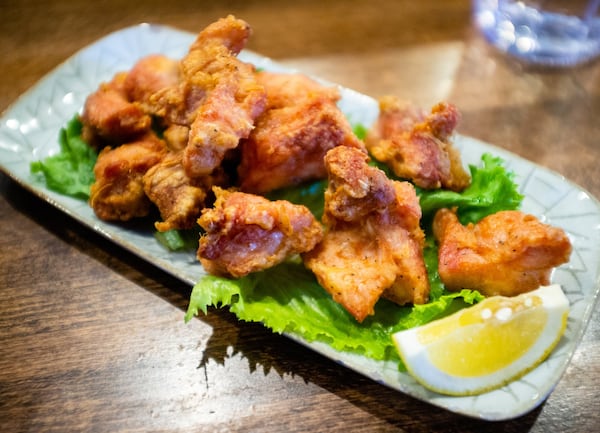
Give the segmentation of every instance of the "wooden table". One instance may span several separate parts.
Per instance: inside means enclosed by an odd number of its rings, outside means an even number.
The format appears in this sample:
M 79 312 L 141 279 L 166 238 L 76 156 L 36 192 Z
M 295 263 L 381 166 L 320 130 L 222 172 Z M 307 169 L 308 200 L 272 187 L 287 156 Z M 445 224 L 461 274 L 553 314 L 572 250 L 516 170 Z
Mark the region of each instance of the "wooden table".
M 504 431 L 595 431 L 600 415 L 600 313 L 597 309 L 565 375 L 545 403 L 531 413 L 509 422 L 492 423 L 468 418 L 438 409 L 373 382 L 255 324 L 239 323 L 227 310 L 214 310 L 188 324 L 182 322 L 191 288 L 120 248 L 44 203 L 1 173 L 0 177 L 0 432 L 239 431 L 371 431 Z M 158 1 L 45 1 L 0 2 L 0 109 L 5 109 L 24 91 L 76 51 L 112 31 L 143 22 L 162 23 L 194 32 L 229 12 L 248 21 L 255 30 L 249 48 L 287 64 L 374 96 L 392 93 L 428 106 L 442 99 L 455 103 L 463 113 L 459 131 L 505 148 L 553 169 L 600 197 L 600 62 L 565 70 L 548 70 L 526 67 L 491 50 L 471 26 L 468 1 L 299 0 L 294 2 L 237 0 L 224 2 Z

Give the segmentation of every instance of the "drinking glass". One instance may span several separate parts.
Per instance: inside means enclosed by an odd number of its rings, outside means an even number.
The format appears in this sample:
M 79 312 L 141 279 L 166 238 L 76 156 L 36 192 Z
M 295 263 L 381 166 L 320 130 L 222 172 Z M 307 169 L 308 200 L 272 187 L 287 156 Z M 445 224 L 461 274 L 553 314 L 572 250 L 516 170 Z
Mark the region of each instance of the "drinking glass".
M 600 55 L 600 17 L 599 12 L 600 0 L 550 0 L 544 1 L 536 0 L 473 0 L 473 17 L 476 24 L 490 43 L 499 49 L 530 63 L 554 66 L 570 66 L 586 62 Z

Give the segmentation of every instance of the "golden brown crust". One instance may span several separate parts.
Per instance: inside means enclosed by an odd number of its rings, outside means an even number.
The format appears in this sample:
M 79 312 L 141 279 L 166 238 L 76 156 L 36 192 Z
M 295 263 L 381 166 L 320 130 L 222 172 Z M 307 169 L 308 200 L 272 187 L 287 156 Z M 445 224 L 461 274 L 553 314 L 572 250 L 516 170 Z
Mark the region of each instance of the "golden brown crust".
M 99 218 L 105 220 L 119 220 L 124 221 L 148 215 L 150 208 L 150 202 L 144 193 L 143 182 L 143 176 L 149 169 L 159 162 L 166 152 L 166 144 L 153 134 L 149 133 L 140 140 L 114 148 L 106 147 L 100 152 L 94 169 L 95 179 L 90 191 L 90 204 Z
M 163 55 L 156 54 L 147 56 L 141 59 L 128 71 L 124 80 L 123 87 L 125 94 L 129 101 L 136 101 L 144 106 L 149 103 L 151 96 L 156 93 L 171 86 L 176 85 L 179 80 L 179 62 L 171 59 Z
M 323 241 L 311 251 L 303 255 L 305 265 L 314 272 L 319 282 L 357 321 L 361 322 L 374 312 L 375 304 L 382 295 L 397 303 L 423 303 L 428 300 L 429 284 L 422 254 L 424 235 L 419 225 L 421 213 L 414 187 L 408 183 L 392 181 L 380 170 L 368 165 L 368 156 L 355 148 L 340 146 L 329 151 L 325 160 L 330 182 L 326 194 L 323 220 L 327 228 Z
M 434 106 L 429 115 L 410 104 L 403 103 L 393 97 L 388 96 L 380 100 L 380 115 L 377 122 L 366 137 L 366 145 L 374 158 L 390 166 L 397 177 L 411 180 L 416 185 L 425 189 L 445 188 L 460 192 L 470 184 L 470 176 L 463 168 L 459 152 L 455 149 L 450 139 L 460 116 L 455 106 L 447 103 L 440 103 Z
M 550 274 L 553 268 L 568 261 L 572 248 L 568 238 L 562 229 L 543 224 L 533 216 L 519 211 L 502 211 L 484 218 L 476 224 L 462 225 L 453 210 L 441 209 L 435 215 L 433 226 L 434 234 L 439 246 L 439 276 L 448 290 L 472 289 L 477 290 L 488 296 L 497 295 L 512 296 L 535 289 L 550 282 Z
M 214 207 L 203 211 L 197 223 L 207 232 L 201 238 L 197 255 L 206 270 L 213 274 L 239 277 L 274 266 L 292 255 L 309 251 L 322 239 L 322 227 L 306 207 L 281 200 L 270 201 L 263 197 L 236 191 L 229 191 L 216 187 L 213 188 L 216 198 Z
M 296 185 L 309 180 L 322 179 L 326 177 L 324 158 L 328 150 L 341 145 L 359 148 L 366 152 L 363 144 L 354 134 L 348 121 L 336 105 L 340 93 L 335 88 L 323 86 L 305 76 L 294 74 L 261 73 L 256 74 L 259 82 L 263 83 L 267 91 L 267 110 L 258 118 L 254 129 L 247 140 L 243 141 L 241 147 L 241 160 L 238 170 L 240 181 L 240 188 L 244 191 L 255 193 L 264 193 L 281 188 Z
M 198 216 L 204 207 L 207 194 L 205 189 L 197 182 L 192 181 L 186 174 L 181 162 L 182 158 L 181 152 L 169 152 L 162 160 L 147 171 L 143 178 L 144 191 L 148 198 L 156 205 L 160 212 L 162 221 L 155 223 L 156 230 L 163 232 L 174 229 L 189 229 L 195 227 Z
M 81 121 L 87 129 L 88 138 L 92 141 L 97 140 L 96 135 L 99 139 L 112 143 L 122 143 L 144 134 L 150 130 L 151 124 L 151 117 L 143 111 L 139 104 L 129 101 L 123 87 L 126 74 L 122 73 L 115 76 L 110 82 L 101 84 L 98 90 L 87 97 L 81 117 Z
M 266 93 L 262 85 L 257 82 L 253 66 L 239 60 L 236 56 L 245 45 L 251 33 L 250 27 L 247 23 L 232 16 L 228 16 L 213 23 L 202 30 L 180 63 L 179 81 L 150 95 L 146 105 L 152 113 L 165 119 L 166 124 L 176 124 L 189 127 L 189 131 L 182 162 L 188 176 L 192 178 L 208 175 L 219 166 L 228 151 L 237 147 L 241 139 L 247 138 L 254 127 L 254 121 L 264 111 L 266 102 Z

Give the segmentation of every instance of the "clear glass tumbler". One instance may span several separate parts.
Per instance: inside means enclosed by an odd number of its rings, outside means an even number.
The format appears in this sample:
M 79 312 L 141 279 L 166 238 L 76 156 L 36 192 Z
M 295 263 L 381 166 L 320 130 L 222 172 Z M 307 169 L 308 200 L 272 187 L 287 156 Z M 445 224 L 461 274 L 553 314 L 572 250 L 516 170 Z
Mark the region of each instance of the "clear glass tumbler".
M 524 0 L 520 1 L 510 0 L 473 0 L 473 16 L 476 24 L 491 44 L 503 51 L 530 63 L 554 66 L 570 66 L 586 62 L 600 55 L 600 17 L 599 12 L 600 0 L 583 1 L 579 0 Z

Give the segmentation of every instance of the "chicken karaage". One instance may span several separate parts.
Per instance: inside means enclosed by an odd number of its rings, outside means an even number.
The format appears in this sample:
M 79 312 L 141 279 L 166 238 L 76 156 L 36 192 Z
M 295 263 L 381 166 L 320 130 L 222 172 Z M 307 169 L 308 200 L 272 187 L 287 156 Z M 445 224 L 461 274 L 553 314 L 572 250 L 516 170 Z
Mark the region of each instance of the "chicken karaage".
M 374 313 L 375 304 L 382 295 L 399 304 L 410 303 L 420 304 L 428 301 L 429 283 L 423 257 L 424 234 L 419 225 L 421 212 L 414 187 L 409 183 L 390 180 L 383 171 L 368 165 L 368 155 L 354 148 L 341 146 L 328 151 L 325 161 L 330 183 L 325 194 L 325 208 L 323 218 L 326 230 L 323 240 L 312 250 L 303 255 L 304 263 L 316 276 L 320 284 L 359 322 Z
M 180 73 L 178 82 L 152 94 L 147 105 L 148 110 L 168 123 L 190 127 L 183 156 L 183 165 L 188 175 L 192 178 L 209 174 L 218 167 L 228 151 L 237 147 L 240 139 L 247 138 L 254 127 L 254 120 L 265 110 L 266 100 L 266 93 L 262 85 L 257 82 L 253 66 L 238 59 L 237 54 L 245 45 L 251 33 L 251 28 L 245 21 L 229 16 L 211 24 L 201 31 L 187 53 L 180 62 Z
M 144 174 L 152 167 L 161 161 L 167 151 L 166 144 L 151 132 L 136 141 L 121 145 L 115 148 L 105 147 L 99 154 L 94 169 L 95 181 L 90 188 L 90 204 L 96 214 L 100 219 L 125 221 L 133 218 L 147 216 L 151 207 L 150 201 L 144 192 L 143 181 Z
M 396 176 L 410 180 L 423 189 L 432 189 L 443 188 L 460 192 L 470 184 L 470 174 L 463 168 L 460 154 L 452 143 L 451 138 L 460 116 L 455 106 L 447 103 L 440 103 L 434 106 L 429 114 L 410 104 L 403 103 L 394 97 L 389 96 L 380 99 L 380 114 L 377 122 L 369 131 L 365 140 L 367 148 L 374 158 L 390 166 Z
M 205 234 L 201 237 L 197 254 L 199 260 L 209 273 L 237 277 L 269 268 L 296 254 L 310 251 L 323 237 L 322 227 L 306 206 L 296 205 L 284 200 L 270 201 L 261 196 L 235 191 L 230 191 L 215 187 L 216 201 L 213 208 L 204 209 L 197 223 L 205 230 Z
M 102 147 L 106 144 L 120 144 L 131 140 L 149 131 L 152 123 L 151 117 L 142 109 L 140 105 L 128 99 L 124 86 L 128 73 L 117 73 L 110 82 L 100 84 L 98 90 L 87 96 L 80 119 L 83 125 L 83 137 L 90 144 L 97 147 Z
M 143 177 L 143 185 L 145 194 L 157 207 L 161 215 L 162 221 L 155 223 L 155 228 L 162 232 L 174 229 L 189 229 L 196 226 L 196 221 L 201 211 L 205 207 L 208 187 L 199 180 L 190 179 L 183 168 L 182 161 L 182 151 L 167 153 L 162 160 L 148 170 Z
M 471 289 L 477 290 L 487 296 L 497 295 L 512 296 L 536 289 L 540 286 L 549 284 L 552 269 L 568 261 L 572 248 L 568 237 L 562 229 L 542 223 L 534 216 L 518 211 L 503 211 L 487 216 L 475 224 L 461 225 L 454 210 L 442 209 L 435 214 L 433 225 L 434 235 L 439 245 L 439 275 L 446 288 L 450 290 Z
M 347 119 L 336 105 L 339 95 L 338 89 L 321 85 L 303 75 L 261 72 L 257 74 L 258 81 L 265 85 L 267 93 L 267 111 L 256 120 L 256 127 L 247 139 L 241 143 L 241 161 L 238 169 L 240 188 L 244 191 L 255 193 L 264 193 L 281 188 L 296 185 L 306 181 L 325 178 L 326 174 L 324 159 L 326 152 L 336 146 L 350 146 L 366 151 L 362 142 L 355 136 Z

